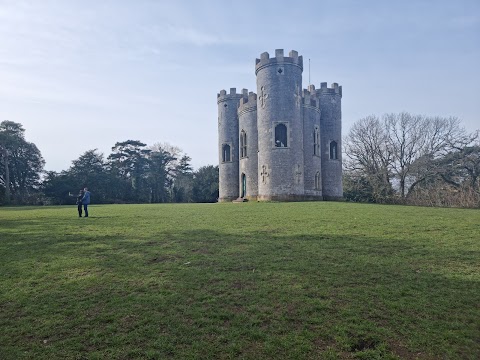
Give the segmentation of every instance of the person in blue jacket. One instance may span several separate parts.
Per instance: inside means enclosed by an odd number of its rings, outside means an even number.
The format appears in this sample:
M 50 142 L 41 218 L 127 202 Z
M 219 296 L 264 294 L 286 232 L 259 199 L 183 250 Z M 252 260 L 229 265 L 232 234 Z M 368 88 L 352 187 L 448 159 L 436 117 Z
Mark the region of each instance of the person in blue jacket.
M 77 203 L 77 208 L 79 216 L 80 217 L 82 217 L 82 200 L 84 195 L 84 191 L 82 188 L 79 192 L 79 194 L 77 196 L 76 205 Z
M 87 187 L 85 187 L 84 190 L 84 194 L 82 199 L 81 202 L 83 205 L 85 216 L 83 217 L 88 217 L 88 206 L 90 203 L 90 192 L 89 192 Z

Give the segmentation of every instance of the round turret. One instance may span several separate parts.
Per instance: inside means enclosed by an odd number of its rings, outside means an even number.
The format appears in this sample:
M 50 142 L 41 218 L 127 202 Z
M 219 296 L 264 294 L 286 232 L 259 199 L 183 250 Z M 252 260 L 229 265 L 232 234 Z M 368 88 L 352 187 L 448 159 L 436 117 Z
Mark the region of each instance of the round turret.
M 239 127 L 239 148 L 240 160 L 239 183 L 240 187 L 239 191 L 240 197 L 250 200 L 256 200 L 258 193 L 258 140 L 257 117 L 257 95 L 251 91 L 246 98 L 242 98 L 238 109 Z
M 224 89 L 217 96 L 218 112 L 219 166 L 219 202 L 232 201 L 238 197 L 239 181 L 239 153 L 238 120 L 237 111 L 240 99 L 245 95 L 237 94 L 235 88 L 231 88 L 228 95 Z
M 322 174 L 322 187 L 324 199 L 329 200 L 340 199 L 343 197 L 342 176 L 342 156 L 341 109 L 342 87 L 334 82 L 329 89 L 326 83 L 321 83 L 321 88 L 316 90 L 317 95 L 320 100 L 321 115 L 320 122 L 321 146 Z
M 314 86 L 310 85 L 308 90 L 303 90 L 302 106 L 303 114 L 304 152 L 305 174 L 304 178 L 305 194 L 305 200 L 322 200 L 321 157 L 320 117 L 321 115 L 319 98 L 318 100 Z
M 295 51 L 291 51 L 288 57 L 284 57 L 283 50 L 278 49 L 274 58 L 270 58 L 268 53 L 262 53 L 260 59 L 256 59 L 257 93 L 258 143 L 258 172 L 259 176 L 258 193 L 258 200 L 298 200 L 303 199 L 304 193 L 303 126 L 301 112 L 302 94 L 301 90 L 302 84 L 303 58 Z

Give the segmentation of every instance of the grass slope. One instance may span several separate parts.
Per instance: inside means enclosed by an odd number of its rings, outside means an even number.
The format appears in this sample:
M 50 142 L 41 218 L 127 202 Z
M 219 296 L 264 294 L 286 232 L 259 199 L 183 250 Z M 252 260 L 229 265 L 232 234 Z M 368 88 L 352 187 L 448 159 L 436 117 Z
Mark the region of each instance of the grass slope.
M 284 203 L 121 205 L 92 206 L 89 219 L 76 217 L 76 207 L 0 208 L 0 359 L 131 359 L 136 358 L 217 359 L 416 359 L 480 359 L 480 270 L 479 266 L 480 212 L 475 210 L 365 205 L 342 203 L 317 202 L 313 203 Z

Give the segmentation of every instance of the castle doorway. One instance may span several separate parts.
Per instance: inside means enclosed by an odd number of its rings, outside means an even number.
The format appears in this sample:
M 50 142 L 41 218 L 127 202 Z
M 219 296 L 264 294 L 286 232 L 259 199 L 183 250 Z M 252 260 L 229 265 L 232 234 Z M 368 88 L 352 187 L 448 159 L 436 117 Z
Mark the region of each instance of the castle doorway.
M 241 179 L 241 196 L 243 199 L 246 195 L 246 175 L 243 173 L 242 172 Z

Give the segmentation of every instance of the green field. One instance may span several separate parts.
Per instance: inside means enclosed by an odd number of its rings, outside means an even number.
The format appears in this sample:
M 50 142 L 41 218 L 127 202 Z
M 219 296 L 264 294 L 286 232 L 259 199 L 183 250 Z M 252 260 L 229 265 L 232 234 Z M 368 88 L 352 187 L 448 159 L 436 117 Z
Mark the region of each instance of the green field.
M 318 202 L 305 203 L 180 204 L 150 205 L 100 205 L 90 207 L 90 218 L 78 218 L 75 207 L 40 207 L 0 208 L 0 359 L 398 359 L 480 359 L 480 210 L 474 210 L 366 205 L 343 203 Z

